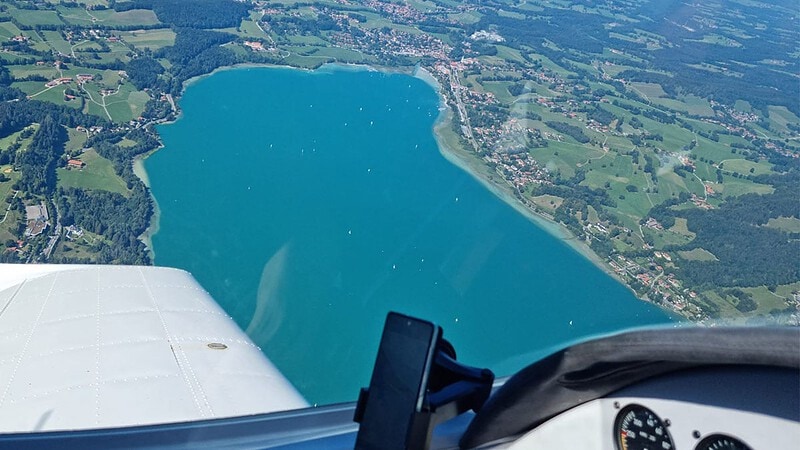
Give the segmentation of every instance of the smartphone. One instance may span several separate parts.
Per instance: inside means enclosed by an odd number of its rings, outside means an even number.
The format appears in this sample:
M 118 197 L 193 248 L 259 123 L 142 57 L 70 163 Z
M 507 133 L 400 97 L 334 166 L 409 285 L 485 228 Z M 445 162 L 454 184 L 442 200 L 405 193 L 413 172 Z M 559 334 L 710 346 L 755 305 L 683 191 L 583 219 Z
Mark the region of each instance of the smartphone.
M 387 317 L 369 387 L 368 396 L 356 441 L 356 449 L 375 449 L 388 450 L 408 448 L 409 431 L 414 413 L 421 412 L 427 387 L 428 378 L 437 344 L 442 334 L 441 328 L 432 323 L 390 311 Z

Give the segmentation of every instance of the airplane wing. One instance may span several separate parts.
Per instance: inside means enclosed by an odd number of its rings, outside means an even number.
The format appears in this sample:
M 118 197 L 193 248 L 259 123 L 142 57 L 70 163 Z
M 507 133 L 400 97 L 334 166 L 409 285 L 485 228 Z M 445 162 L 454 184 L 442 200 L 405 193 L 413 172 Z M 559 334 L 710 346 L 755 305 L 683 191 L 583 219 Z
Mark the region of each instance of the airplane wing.
M 159 267 L 0 264 L 0 433 L 35 431 L 87 429 L 189 421 L 246 415 L 306 407 L 307 402 L 188 272 Z

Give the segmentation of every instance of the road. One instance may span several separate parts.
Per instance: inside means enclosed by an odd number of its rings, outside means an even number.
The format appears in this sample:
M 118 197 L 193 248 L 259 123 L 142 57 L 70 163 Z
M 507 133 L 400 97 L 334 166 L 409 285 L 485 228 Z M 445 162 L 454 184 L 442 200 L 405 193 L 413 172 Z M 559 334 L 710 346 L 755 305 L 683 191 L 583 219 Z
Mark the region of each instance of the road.
M 105 99 L 106 96 L 101 94 L 102 103 L 98 102 L 94 99 L 89 91 L 84 88 L 83 83 L 78 83 L 79 88 L 85 93 L 86 93 L 90 101 L 103 108 L 104 111 L 109 120 L 113 122 L 113 120 L 108 110 Z M 119 92 L 119 87 L 118 85 L 115 93 L 109 95 L 114 95 Z
M 53 201 L 55 218 L 56 225 L 53 233 L 49 237 L 48 244 L 42 252 L 45 261 L 49 258 L 57 243 L 62 233 L 62 226 L 60 222 L 60 216 L 57 204 Z
M 167 99 L 171 106 L 172 112 L 175 113 L 177 112 L 177 109 L 173 98 L 171 94 L 165 94 L 166 99 Z
M 451 91 L 456 102 L 456 107 L 462 123 L 462 130 L 465 136 L 476 152 L 480 149 L 474 137 L 470 122 L 467 113 L 466 108 L 461 97 L 461 91 L 466 88 L 461 83 L 457 70 L 451 69 L 449 73 Z
M 0 224 L 4 223 L 9 213 L 12 206 L 13 202 L 7 206 L 5 213 L 3 217 L 0 221 Z M 19 191 L 14 191 L 14 194 L 12 198 L 16 198 L 19 193 Z

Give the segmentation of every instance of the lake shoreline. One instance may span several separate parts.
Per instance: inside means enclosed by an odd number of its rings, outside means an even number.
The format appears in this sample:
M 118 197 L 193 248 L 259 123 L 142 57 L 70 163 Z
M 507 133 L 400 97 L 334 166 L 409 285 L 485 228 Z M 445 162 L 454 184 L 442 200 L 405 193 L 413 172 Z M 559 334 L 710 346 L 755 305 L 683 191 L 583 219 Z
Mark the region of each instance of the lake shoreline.
M 153 238 L 157 265 L 185 269 L 194 277 L 307 398 L 320 403 L 349 400 L 374 362 L 361 349 L 364 342 L 374 342 L 387 310 L 401 311 L 448 326 L 448 335 L 467 351 L 463 358 L 483 361 L 499 373 L 513 373 L 522 362 L 515 357 L 532 351 L 531 334 L 541 329 L 543 347 L 587 335 L 611 332 L 630 325 L 669 322 L 660 309 L 640 301 L 614 279 L 524 215 L 464 169 L 465 159 L 479 175 L 492 175 L 477 154 L 472 158 L 452 156 L 460 147 L 439 148 L 433 130 L 457 145 L 458 110 L 453 108 L 456 130 L 441 126 L 450 123 L 436 90 L 424 82 L 349 65 L 318 72 L 251 69 L 225 73 L 193 86 L 180 101 L 184 116 L 172 126 L 159 129 L 166 149 L 144 163 L 154 196 L 160 201 L 159 231 Z M 326 360 L 295 353 L 297 348 L 325 348 Z M 479 338 L 483 332 L 497 337 L 488 343 Z M 504 182 L 504 177 L 494 174 L 494 182 Z M 372 324 L 353 328 L 350 323 Z M 428 75 L 417 69 L 417 78 Z
M 135 156 L 132 165 L 133 174 L 140 179 L 147 189 L 152 202 L 153 209 L 148 228 L 137 238 L 146 245 L 149 259 L 154 263 L 155 257 L 155 253 L 152 242 L 152 238 L 158 231 L 160 223 L 160 209 L 157 201 L 150 189 L 150 180 L 145 168 L 144 163 L 145 159 L 163 147 L 163 144 L 157 148 L 144 154 Z
M 406 74 L 422 80 L 436 92 L 440 102 L 439 113 L 432 130 L 440 154 L 449 162 L 464 171 L 495 195 L 545 232 L 561 241 L 632 292 L 641 300 L 650 303 L 647 299 L 638 297 L 633 289 L 622 279 L 588 246 L 562 225 L 544 215 L 533 210 L 515 197 L 508 184 L 503 180 L 497 180 L 494 173 L 474 154 L 446 137 L 444 132 L 451 127 L 454 119 L 452 108 L 447 104 L 443 87 L 436 77 L 422 67 L 404 68 L 345 63 L 326 63 L 315 69 L 305 69 L 285 65 L 250 63 L 244 63 L 218 68 L 209 73 L 194 77 L 184 82 L 180 97 L 175 101 L 178 103 L 188 87 L 219 72 L 252 68 L 289 69 L 310 72 L 332 70 L 381 72 Z M 150 195 L 153 201 L 153 214 L 149 228 L 138 238 L 147 246 L 151 260 L 155 260 L 155 252 L 152 245 L 152 239 L 159 229 L 160 212 L 157 201 L 151 191 Z M 163 145 L 153 151 L 135 157 L 133 162 L 134 174 L 149 188 L 149 179 L 145 166 L 145 160 L 163 148 Z M 158 125 L 169 125 L 180 119 L 183 113 L 178 106 L 176 118 Z
M 440 113 L 434 124 L 433 132 L 440 154 L 451 163 L 467 173 L 499 198 L 544 231 L 563 242 L 586 259 L 627 288 L 636 295 L 635 291 L 609 267 L 609 265 L 586 244 L 578 239 L 574 234 L 561 224 L 552 220 L 552 218 L 535 211 L 517 199 L 508 183 L 503 180 L 497 180 L 494 173 L 472 152 L 466 149 L 459 143 L 455 143 L 447 139 L 444 132 L 453 125 L 453 109 L 447 104 L 442 87 L 438 80 L 424 68 L 416 67 L 412 75 L 426 82 L 435 90 L 440 100 Z M 635 296 L 641 300 L 651 303 L 646 299 Z
M 414 76 L 412 72 L 398 68 L 374 66 L 363 64 L 330 63 L 324 64 L 316 69 L 306 69 L 285 65 L 261 63 L 243 63 L 230 66 L 219 67 L 209 73 L 190 78 L 184 82 L 179 96 L 175 99 L 176 115 L 174 119 L 161 122 L 157 125 L 169 125 L 178 121 L 182 116 L 182 111 L 179 105 L 180 101 L 188 87 L 220 72 L 252 68 L 287 69 L 309 72 L 330 68 L 337 70 L 363 70 L 388 73 L 402 73 Z M 152 244 L 153 236 L 159 231 L 160 210 L 156 199 L 150 189 L 150 182 L 145 165 L 145 160 L 160 150 L 165 147 L 162 142 L 156 149 L 134 157 L 132 164 L 133 172 L 147 188 L 153 205 L 153 213 L 148 228 L 137 238 L 146 245 L 151 262 L 154 263 L 155 257 L 155 251 Z

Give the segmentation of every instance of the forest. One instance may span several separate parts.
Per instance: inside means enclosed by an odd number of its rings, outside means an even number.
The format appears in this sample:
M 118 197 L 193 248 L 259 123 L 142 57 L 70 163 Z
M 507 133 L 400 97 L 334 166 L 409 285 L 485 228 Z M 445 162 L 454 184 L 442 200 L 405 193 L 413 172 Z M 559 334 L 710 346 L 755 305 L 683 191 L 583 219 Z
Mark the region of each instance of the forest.
M 711 210 L 690 209 L 676 211 L 670 207 L 679 200 L 657 206 L 650 211 L 649 216 L 658 219 L 666 228 L 672 226 L 676 217 L 686 218 L 688 230 L 697 236 L 686 245 L 668 247 L 667 250 L 687 250 L 702 248 L 712 253 L 719 261 L 699 261 L 685 260 L 680 263 L 680 274 L 696 286 L 750 286 L 786 284 L 800 279 L 800 235 L 765 226 L 770 219 L 781 217 L 792 217 L 800 219 L 800 205 L 797 200 L 796 186 L 800 179 L 800 172 L 794 171 L 787 174 L 759 178 L 760 181 L 770 181 L 776 189 L 769 195 L 749 194 L 727 198 L 720 208 Z
M 547 126 L 559 132 L 570 136 L 574 139 L 580 143 L 588 143 L 590 140 L 588 136 L 586 136 L 582 129 L 570 124 L 564 122 L 548 121 L 545 122 Z
M 52 115 L 48 115 L 41 121 L 39 129 L 34 133 L 31 143 L 25 151 L 17 154 L 16 166 L 21 170 L 21 177 L 13 189 L 39 195 L 47 195 L 52 194 L 56 187 L 56 174 L 55 170 L 64 152 L 64 145 L 67 139 L 66 130 L 56 122 Z
M 680 44 L 651 49 L 644 43 L 621 39 L 610 34 L 606 18 L 601 15 L 556 8 L 546 8 L 534 14 L 501 2 L 478 2 L 484 9 L 485 15 L 468 30 L 468 34 L 481 29 L 496 29 L 507 41 L 508 45 L 520 49 L 531 49 L 566 67 L 572 66 L 572 60 L 588 64 L 608 47 L 619 49 L 641 60 L 638 68 L 618 77 L 637 81 L 658 82 L 669 95 L 692 94 L 732 105 L 738 99 L 748 100 L 756 109 L 765 110 L 768 105 L 784 106 L 794 113 L 800 115 L 800 85 L 792 74 L 800 71 L 796 59 L 778 71 L 763 64 L 764 60 L 784 61 L 787 54 L 792 54 L 795 50 L 789 43 L 795 40 L 797 28 L 791 18 L 764 8 L 759 8 L 759 16 L 741 17 L 729 15 L 741 29 L 752 35 L 743 47 L 728 47 L 702 42 L 704 31 L 691 31 L 676 25 L 663 25 L 691 23 L 699 30 L 705 29 L 696 9 L 679 7 L 674 0 L 662 2 L 648 2 L 641 7 L 638 14 L 649 19 L 629 24 L 615 22 L 614 33 L 636 35 L 640 29 Z M 500 15 L 495 8 L 485 8 L 493 4 L 497 8 L 524 15 L 524 19 Z M 766 20 L 768 26 L 763 29 L 755 29 L 747 23 Z M 697 67 L 704 64 L 719 65 L 723 70 L 708 70 Z M 738 61 L 748 65 L 747 70 L 731 65 L 729 61 Z M 554 49 L 545 44 L 549 41 L 556 44 L 560 49 Z M 628 57 L 624 65 L 635 65 Z
M 143 185 L 137 183 L 129 197 L 106 191 L 89 191 L 72 188 L 59 190 L 56 197 L 62 216 L 62 225 L 67 226 L 75 224 L 89 231 L 103 236 L 103 242 L 99 243 L 97 263 L 106 264 L 150 264 L 149 258 L 144 245 L 138 238 L 148 228 L 152 212 L 152 208 L 149 195 Z M 66 256 L 55 262 L 69 263 L 86 262 Z
M 220 28 L 237 27 L 243 17 L 247 15 L 249 7 L 246 3 L 229 0 L 135 0 L 124 2 L 116 2 L 113 8 L 117 11 L 125 11 L 133 9 L 150 9 L 154 11 L 160 21 L 174 27 L 211 28 Z

